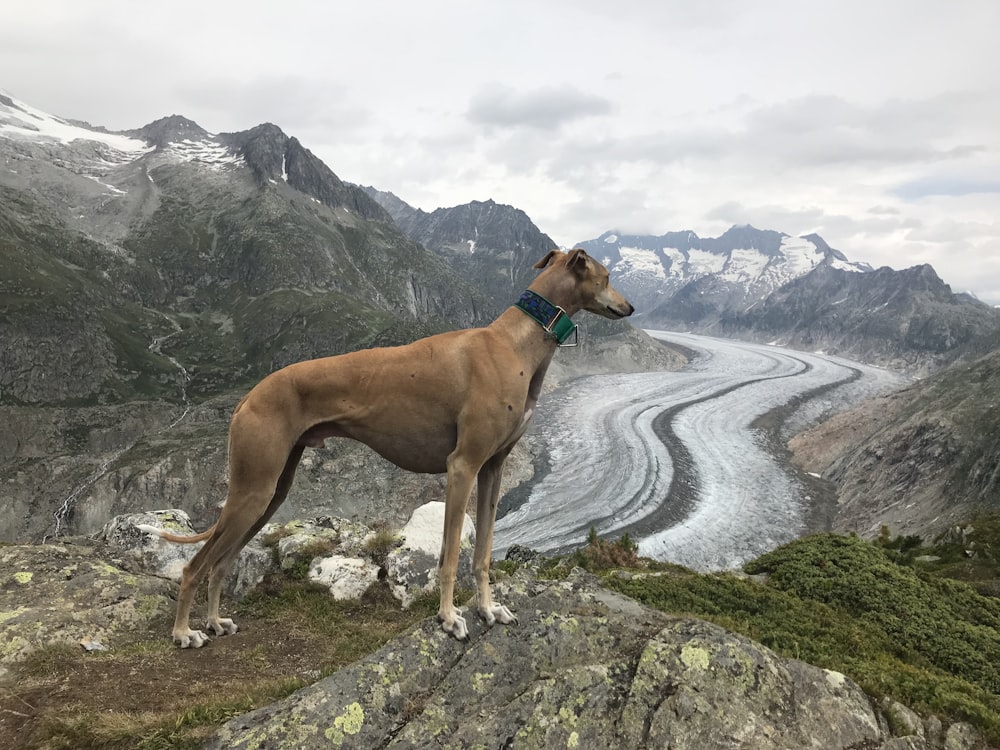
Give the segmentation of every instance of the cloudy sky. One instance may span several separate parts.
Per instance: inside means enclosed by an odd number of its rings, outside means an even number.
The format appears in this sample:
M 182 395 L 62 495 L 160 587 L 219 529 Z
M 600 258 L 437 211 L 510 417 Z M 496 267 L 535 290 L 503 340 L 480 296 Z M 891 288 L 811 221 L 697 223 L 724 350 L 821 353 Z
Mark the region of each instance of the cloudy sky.
M 972 290 L 985 301 L 1000 305 L 1000 2 L 993 0 L 703 0 L 492 0 L 345 3 L 296 0 L 145 3 L 104 0 L 38 0 L 7 5 L 0 28 L 0 88 L 47 112 L 117 129 L 138 127 L 167 114 L 184 114 L 212 132 L 243 130 L 268 120 L 299 139 L 345 180 L 382 188 L 425 210 L 491 198 L 523 209 L 543 231 L 564 247 L 609 231 L 655 234 L 686 229 L 712 237 L 737 223 L 799 235 L 815 231 L 853 260 L 901 268 L 929 262 L 956 291 Z

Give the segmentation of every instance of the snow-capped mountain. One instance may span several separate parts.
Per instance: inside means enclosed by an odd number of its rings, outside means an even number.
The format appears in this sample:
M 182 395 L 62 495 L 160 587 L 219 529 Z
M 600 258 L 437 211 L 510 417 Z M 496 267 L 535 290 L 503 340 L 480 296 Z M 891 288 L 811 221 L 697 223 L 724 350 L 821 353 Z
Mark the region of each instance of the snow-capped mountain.
M 819 349 L 868 362 L 925 373 L 955 357 L 958 350 L 981 354 L 993 347 L 1000 320 L 993 309 L 963 294 L 954 294 L 928 265 L 899 271 L 854 263 L 815 234 L 798 237 L 748 226 L 734 226 L 717 238 L 701 238 L 692 232 L 674 232 L 658 236 L 638 236 L 609 232 L 580 245 L 607 264 L 614 282 L 637 307 L 636 320 L 643 327 L 697 332 L 763 342 L 777 342 L 808 350 Z
M 214 392 L 229 385 L 236 372 L 248 381 L 288 361 L 346 350 L 370 335 L 406 340 L 434 325 L 440 329 L 477 323 L 483 295 L 397 229 L 386 212 L 360 188 L 344 182 L 296 139 L 268 122 L 241 132 L 212 134 L 185 117 L 171 115 L 134 130 L 115 132 L 49 114 L 0 92 L 0 289 L 12 302 L 0 311 L 0 339 L 5 353 L 0 371 L 0 402 L 49 403 L 75 399 L 109 399 L 171 390 L 171 383 L 146 382 L 177 370 L 158 346 L 139 345 L 138 336 L 168 336 L 172 347 L 187 346 L 200 365 L 186 368 L 191 388 Z M 355 326 L 304 325 L 304 319 L 355 315 Z
M 218 481 L 225 478 L 225 423 L 240 394 L 267 373 L 289 362 L 375 345 L 399 344 L 432 332 L 483 323 L 486 296 L 395 226 L 387 213 L 360 189 L 344 182 L 297 140 L 267 122 L 241 132 L 214 134 L 176 114 L 118 134 L 46 113 L 7 94 L 0 94 L 0 422 L 5 426 L 0 473 L 5 498 L 0 509 L 0 540 L 39 539 L 47 533 L 90 533 L 116 513 L 158 507 L 179 507 L 205 526 L 217 515 Z M 303 466 L 286 512 L 307 518 L 322 512 L 352 517 L 387 499 L 378 516 L 404 522 L 412 506 L 441 492 L 436 480 L 389 472 L 349 446 L 339 446 L 315 463 L 342 462 L 336 476 Z
M 850 262 L 842 253 L 831 248 L 817 235 L 793 237 L 783 233 L 746 226 L 736 226 L 717 238 L 702 238 L 690 231 L 668 233 L 660 236 L 623 235 L 616 232 L 606 232 L 596 239 L 577 243 L 607 265 L 616 284 L 648 318 L 655 318 L 657 309 L 691 284 L 696 284 L 697 297 L 712 299 L 714 305 L 726 309 L 737 309 L 754 304 L 785 284 L 808 273 L 822 263 L 848 271 L 865 272 L 872 270 L 869 265 Z

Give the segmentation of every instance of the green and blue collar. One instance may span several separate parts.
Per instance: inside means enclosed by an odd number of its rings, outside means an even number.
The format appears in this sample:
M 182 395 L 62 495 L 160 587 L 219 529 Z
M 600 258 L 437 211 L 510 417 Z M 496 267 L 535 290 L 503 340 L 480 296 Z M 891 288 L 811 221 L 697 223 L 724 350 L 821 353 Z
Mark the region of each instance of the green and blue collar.
M 576 346 L 578 342 L 578 327 L 572 321 L 568 314 L 560 307 L 551 303 L 547 299 L 531 290 L 526 290 L 514 305 L 541 325 L 547 337 L 555 340 L 559 346 Z M 571 344 L 566 343 L 572 335 L 575 341 Z

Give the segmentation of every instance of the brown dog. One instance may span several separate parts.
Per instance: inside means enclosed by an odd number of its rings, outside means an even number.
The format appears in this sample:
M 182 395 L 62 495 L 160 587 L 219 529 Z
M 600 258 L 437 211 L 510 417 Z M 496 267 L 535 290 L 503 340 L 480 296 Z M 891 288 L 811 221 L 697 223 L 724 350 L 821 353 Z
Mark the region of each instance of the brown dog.
M 467 624 L 453 601 L 463 520 L 473 483 L 479 477 L 474 566 L 480 614 L 489 625 L 517 621 L 506 607 L 492 600 L 489 578 L 494 523 L 504 460 L 529 424 L 549 364 L 557 346 L 576 331 L 569 317 L 583 309 L 611 319 L 632 315 L 633 307 L 610 285 L 607 270 L 579 248 L 568 253 L 553 250 L 534 266 L 542 271 L 517 303 L 486 327 L 439 334 L 399 347 L 371 349 L 293 364 L 267 376 L 247 394 L 234 411 L 229 430 L 229 486 L 227 500 L 215 525 L 200 534 L 184 537 L 144 525 L 142 529 L 174 543 L 207 542 L 184 568 L 172 636 L 182 648 L 202 646 L 209 638 L 204 632 L 190 629 L 189 619 L 196 587 L 208 572 L 208 627 L 217 635 L 236 633 L 237 625 L 219 614 L 221 585 L 239 552 L 266 523 L 286 497 L 304 447 L 320 447 L 328 437 L 348 437 L 364 443 L 400 467 L 418 473 L 447 473 L 444 534 L 439 562 L 440 602 L 438 617 L 444 630 L 459 639 L 467 638 Z

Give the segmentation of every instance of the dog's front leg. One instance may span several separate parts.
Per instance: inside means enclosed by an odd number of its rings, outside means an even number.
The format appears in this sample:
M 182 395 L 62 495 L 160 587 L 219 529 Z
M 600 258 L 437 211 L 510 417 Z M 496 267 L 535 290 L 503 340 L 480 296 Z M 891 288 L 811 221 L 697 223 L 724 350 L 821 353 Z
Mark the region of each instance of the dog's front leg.
M 461 611 L 454 604 L 454 591 L 456 582 L 462 531 L 466 508 L 477 469 L 455 451 L 448 459 L 448 477 L 446 493 L 445 521 L 438 573 L 440 588 L 440 600 L 438 618 L 443 629 L 461 641 L 468 637 L 468 628 Z
M 477 584 L 478 612 L 489 627 L 496 622 L 506 624 L 518 622 L 516 616 L 505 606 L 493 601 L 491 592 L 489 575 L 492 553 L 493 533 L 498 502 L 501 476 L 507 452 L 503 452 L 490 459 L 481 469 L 478 475 L 478 487 L 476 529 L 476 540 L 473 569 Z

